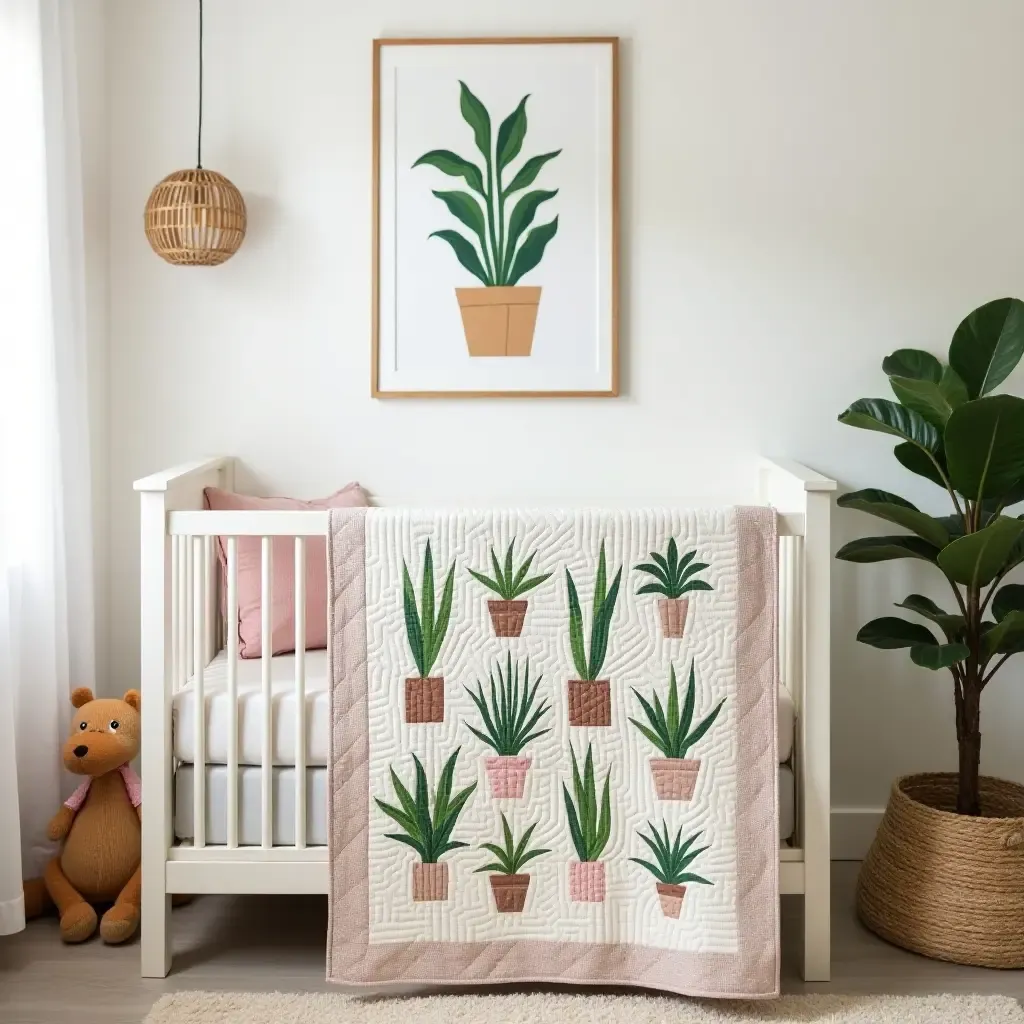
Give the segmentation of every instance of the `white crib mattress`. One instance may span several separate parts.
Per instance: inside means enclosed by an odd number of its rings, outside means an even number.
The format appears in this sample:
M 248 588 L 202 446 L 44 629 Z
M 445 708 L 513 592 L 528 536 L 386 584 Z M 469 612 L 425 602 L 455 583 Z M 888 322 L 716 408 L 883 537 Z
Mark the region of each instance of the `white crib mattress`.
M 240 845 L 261 845 L 261 789 L 262 769 L 256 765 L 239 768 L 238 820 L 238 841 Z M 295 834 L 295 768 L 275 767 L 272 771 L 273 843 L 277 845 L 293 845 Z M 206 843 L 214 845 L 227 844 L 227 768 L 211 764 L 206 770 Z M 327 818 L 326 767 L 307 768 L 306 844 L 327 845 Z M 180 765 L 175 775 L 174 828 L 177 839 L 190 840 L 194 837 L 193 797 L 194 771 L 192 765 Z M 779 814 L 780 842 L 792 838 L 795 825 L 795 784 L 792 770 L 786 765 L 779 765 Z
M 305 677 L 306 703 L 306 766 L 326 766 L 328 756 L 330 712 L 327 651 L 307 651 Z M 261 677 L 262 669 L 260 659 L 238 660 L 237 680 L 238 702 L 238 755 L 240 764 L 259 765 L 262 761 L 263 702 Z M 285 654 L 272 657 L 272 752 L 274 765 L 295 765 L 295 654 Z M 204 671 L 204 696 L 207 745 L 206 762 L 226 765 L 228 758 L 227 654 L 222 650 Z M 195 756 L 194 727 L 195 690 L 191 679 L 174 697 L 172 710 L 174 757 L 191 764 Z M 792 753 L 795 723 L 795 707 L 789 691 L 780 685 L 778 712 L 778 756 L 780 764 L 788 761 Z

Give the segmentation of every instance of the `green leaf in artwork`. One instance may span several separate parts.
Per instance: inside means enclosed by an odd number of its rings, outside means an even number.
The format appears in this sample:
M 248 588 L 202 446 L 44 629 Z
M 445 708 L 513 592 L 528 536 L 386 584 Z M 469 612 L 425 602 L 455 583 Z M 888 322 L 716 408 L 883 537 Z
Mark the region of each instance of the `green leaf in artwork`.
M 511 270 L 508 276 L 507 285 L 515 285 L 527 273 L 538 265 L 548 244 L 558 231 L 558 219 L 557 215 L 551 222 L 532 229 L 526 237 L 514 259 Z
M 935 638 L 931 631 L 925 626 L 896 617 L 882 617 L 868 622 L 859 630 L 856 639 L 860 642 L 882 649 L 893 649 L 911 647 L 922 644 L 936 645 Z
M 476 234 L 483 248 L 486 244 L 486 223 L 484 217 L 484 213 L 479 204 L 469 193 L 458 191 L 444 191 L 434 190 L 433 195 L 443 201 L 451 213 L 461 222 Z
M 971 398 L 977 398 L 990 392 L 1011 374 L 1024 353 L 1024 303 L 1017 299 L 1003 298 L 988 303 L 971 312 L 959 325 L 950 344 L 949 362 L 965 384 Z
M 419 158 L 412 166 L 414 168 L 421 165 L 431 166 L 450 176 L 463 178 L 469 187 L 482 196 L 485 195 L 485 190 L 482 172 L 476 165 L 452 152 L 447 150 L 434 150 L 428 152 Z
M 509 221 L 508 236 L 506 248 L 506 266 L 503 270 L 507 273 L 515 252 L 516 246 L 524 231 L 533 223 L 537 210 L 543 202 L 550 200 L 558 193 L 558 189 L 549 191 L 537 190 L 528 193 L 519 199 L 512 211 Z
M 956 490 L 971 500 L 1004 497 L 1024 478 L 1024 399 L 1009 395 L 997 395 L 974 400 L 963 405 L 951 415 L 946 426 L 944 438 L 950 479 Z
M 481 263 L 478 255 L 472 244 L 456 231 L 448 229 L 443 229 L 431 233 L 430 237 L 438 237 L 446 241 L 453 249 L 460 264 L 486 286 L 492 284 L 487 273 Z
M 837 506 L 860 510 L 907 528 L 937 547 L 944 547 L 950 540 L 948 532 L 939 521 L 917 509 L 913 504 L 899 496 L 883 490 L 871 488 L 842 495 L 837 500 Z
M 502 195 L 506 198 L 516 192 L 528 187 L 535 181 L 545 164 L 559 155 L 562 150 L 553 151 L 533 157 L 525 161 L 508 186 L 504 188 Z
M 472 128 L 477 148 L 489 162 L 491 158 L 491 124 L 490 117 L 486 108 L 483 104 L 472 92 L 464 82 L 460 80 L 460 107 L 463 118 Z
M 497 167 L 499 174 L 517 157 L 522 147 L 527 128 L 526 104 L 529 94 L 523 97 L 513 113 L 508 116 L 500 125 L 497 138 Z

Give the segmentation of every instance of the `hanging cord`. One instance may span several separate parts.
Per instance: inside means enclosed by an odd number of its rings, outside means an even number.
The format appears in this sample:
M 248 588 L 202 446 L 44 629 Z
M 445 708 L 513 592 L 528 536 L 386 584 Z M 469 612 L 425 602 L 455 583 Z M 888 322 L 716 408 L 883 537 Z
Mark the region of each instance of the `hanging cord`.
M 197 169 L 202 169 L 202 130 L 203 108 L 203 0 L 198 0 L 199 6 L 199 55 L 198 120 L 197 145 Z

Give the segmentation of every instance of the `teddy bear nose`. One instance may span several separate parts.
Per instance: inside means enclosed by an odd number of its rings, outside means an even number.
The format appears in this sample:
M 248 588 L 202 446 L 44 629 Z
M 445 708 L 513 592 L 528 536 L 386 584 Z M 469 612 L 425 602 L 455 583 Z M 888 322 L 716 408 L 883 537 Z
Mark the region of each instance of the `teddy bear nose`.
M 79 745 L 74 748 L 73 752 L 75 756 L 80 758 L 85 756 L 88 752 L 88 747 L 85 745 Z

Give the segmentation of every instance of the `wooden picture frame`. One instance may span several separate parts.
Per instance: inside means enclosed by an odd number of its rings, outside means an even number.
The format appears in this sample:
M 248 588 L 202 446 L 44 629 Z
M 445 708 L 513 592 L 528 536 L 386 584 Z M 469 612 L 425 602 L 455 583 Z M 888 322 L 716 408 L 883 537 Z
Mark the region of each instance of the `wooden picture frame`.
M 615 397 L 619 395 L 619 88 L 618 37 L 556 37 L 375 39 L 373 45 L 372 361 L 371 394 L 374 398 Z M 541 151 L 560 126 L 571 138 L 558 181 L 552 167 L 566 146 Z M 535 48 L 521 75 L 516 66 L 525 47 Z M 578 197 L 565 198 L 565 179 L 578 186 Z M 471 76 L 483 86 L 480 100 L 465 80 Z M 430 118 L 437 110 L 437 128 L 423 127 Z

